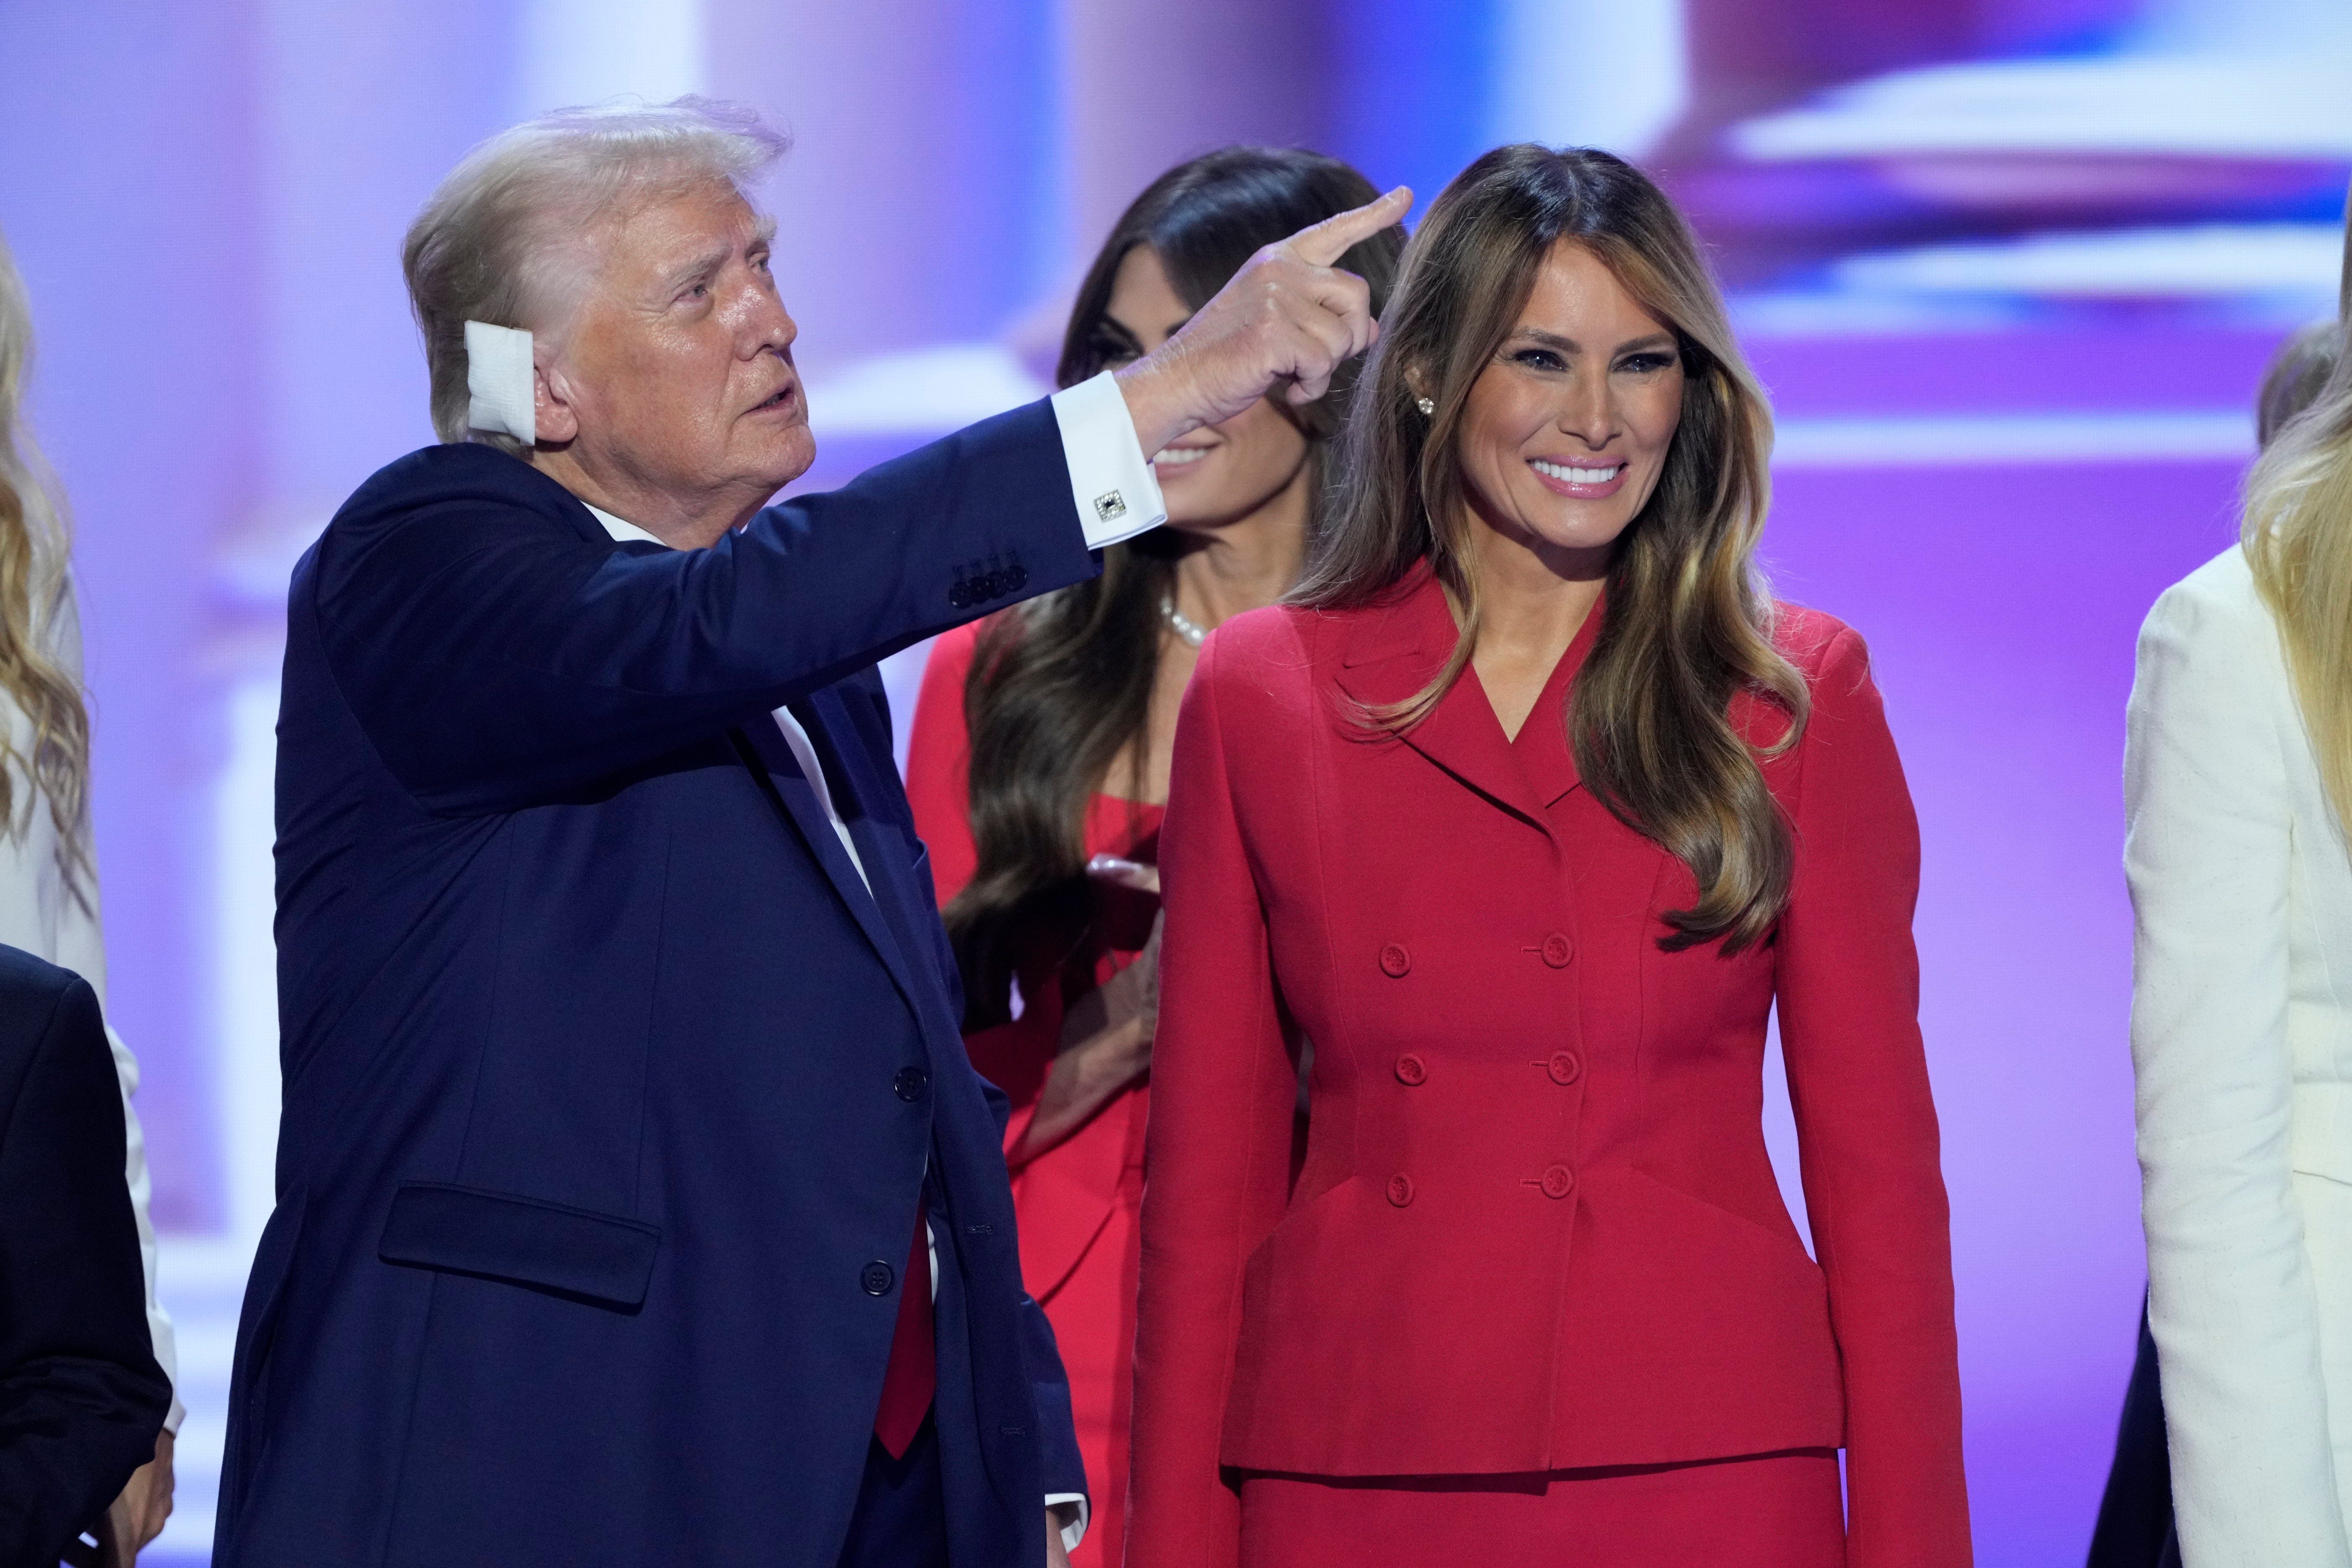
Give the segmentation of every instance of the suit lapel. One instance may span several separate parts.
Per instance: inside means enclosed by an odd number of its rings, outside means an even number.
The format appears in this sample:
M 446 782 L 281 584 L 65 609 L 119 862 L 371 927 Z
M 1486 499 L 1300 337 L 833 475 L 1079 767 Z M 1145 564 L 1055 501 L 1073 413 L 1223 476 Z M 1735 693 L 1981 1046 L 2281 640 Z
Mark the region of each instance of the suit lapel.
M 766 784 L 772 799 L 795 827 L 918 1016 L 927 1016 L 926 988 L 917 984 L 906 952 L 881 913 L 881 900 L 887 896 L 883 863 L 893 858 L 868 847 L 869 839 L 858 838 L 854 820 L 851 831 L 875 884 L 871 891 L 849 859 L 816 794 L 772 718 L 764 715 L 731 732 L 747 764 Z M 850 820 L 851 804 L 845 779 L 829 773 L 828 784 L 845 820 Z M 802 718 L 823 763 L 840 750 L 816 739 L 818 726 Z
M 828 687 L 794 706 L 826 772 L 837 806 L 859 851 L 880 914 L 910 966 L 931 982 L 929 991 L 944 1010 L 948 989 L 945 976 L 937 973 L 937 919 L 929 894 L 915 879 L 905 837 L 897 831 L 884 805 L 898 785 L 895 774 L 886 780 L 878 776 L 866 746 L 841 744 L 841 739 L 856 733 L 838 692 Z M 950 1019 L 950 1029 L 961 1037 L 961 1021 Z

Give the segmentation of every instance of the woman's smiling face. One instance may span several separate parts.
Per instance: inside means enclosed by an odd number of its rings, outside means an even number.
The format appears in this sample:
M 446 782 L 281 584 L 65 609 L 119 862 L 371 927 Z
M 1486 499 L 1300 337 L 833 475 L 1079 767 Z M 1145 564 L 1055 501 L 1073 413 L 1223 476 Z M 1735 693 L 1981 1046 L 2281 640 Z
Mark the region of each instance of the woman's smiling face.
M 1170 526 L 1180 531 L 1203 531 L 1252 514 L 1297 480 L 1310 454 L 1307 437 L 1270 393 L 1239 415 L 1185 435 L 1151 458 L 1167 504 Z M 1115 364 L 1158 348 L 1192 314 L 1170 280 L 1160 255 L 1149 246 L 1138 245 L 1120 261 L 1106 311 L 1107 362 Z
M 1654 490 L 1679 421 L 1685 377 L 1675 333 L 1633 298 L 1612 272 L 1582 246 L 1563 238 L 1545 258 L 1516 326 L 1471 386 L 1458 430 L 1456 451 L 1473 510 L 1486 525 L 1531 547 L 1587 551 L 1609 547 L 1639 513 Z

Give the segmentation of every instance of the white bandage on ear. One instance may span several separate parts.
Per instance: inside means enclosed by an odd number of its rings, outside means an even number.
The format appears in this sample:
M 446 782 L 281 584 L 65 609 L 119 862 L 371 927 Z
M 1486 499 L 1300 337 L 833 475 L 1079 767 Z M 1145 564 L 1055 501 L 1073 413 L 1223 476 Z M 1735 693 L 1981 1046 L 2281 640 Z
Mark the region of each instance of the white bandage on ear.
M 468 424 L 471 428 L 512 436 L 528 447 L 535 444 L 535 404 L 532 333 L 469 319 L 464 323 L 469 398 Z

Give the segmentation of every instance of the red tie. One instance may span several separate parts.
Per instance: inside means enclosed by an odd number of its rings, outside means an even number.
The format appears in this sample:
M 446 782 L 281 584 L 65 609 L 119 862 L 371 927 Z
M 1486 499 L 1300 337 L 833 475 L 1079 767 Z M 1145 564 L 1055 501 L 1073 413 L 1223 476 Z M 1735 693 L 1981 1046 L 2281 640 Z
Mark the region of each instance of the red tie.
M 894 1459 L 902 1458 L 917 1434 L 933 1401 L 936 1385 L 936 1353 L 927 1221 L 919 1211 L 901 1285 L 901 1299 L 874 1430 L 877 1437 Z

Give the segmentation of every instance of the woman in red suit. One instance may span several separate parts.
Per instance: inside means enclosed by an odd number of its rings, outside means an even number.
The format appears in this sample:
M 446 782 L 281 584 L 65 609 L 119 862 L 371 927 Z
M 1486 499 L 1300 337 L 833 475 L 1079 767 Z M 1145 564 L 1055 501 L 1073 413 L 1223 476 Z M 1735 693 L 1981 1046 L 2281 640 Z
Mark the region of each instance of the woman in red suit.
M 1289 604 L 1235 619 L 1208 643 L 1182 706 L 1161 856 L 1169 894 L 1144 1224 L 1129 1568 L 1363 1568 L 1460 1561 L 1513 1568 L 1956 1568 L 1969 1562 L 1945 1195 L 1916 1009 L 1916 825 L 1860 637 L 1832 617 L 1769 601 L 1751 565 L 1765 510 L 1769 418 L 1689 230 L 1646 177 L 1607 153 L 1515 146 L 1481 157 L 1440 196 L 1412 240 L 1344 441 L 1345 490 Z M 1778 1005 L 1818 1267 L 1782 1207 L 1760 1131 L 1762 1052 Z M 1313 1044 L 1305 1164 L 1289 1160 L 1296 1060 Z
M 940 637 L 927 666 L 910 741 L 908 787 L 964 975 L 971 1056 L 1015 1101 L 1007 1136 L 1025 1281 L 1053 1321 L 1069 1381 L 1095 1510 L 1074 1564 L 1116 1568 L 1121 1555 L 1148 1069 L 1155 1009 L 1156 846 L 1178 703 L 1206 627 L 1276 600 L 1296 582 L 1324 490 L 1322 453 L 1346 404 L 1346 383 L 1305 409 L 1271 395 L 1240 416 L 1188 437 L 1156 459 L 1171 527 L 1109 552 L 1102 577 Z M 1140 195 L 1111 233 L 1077 294 L 1057 374 L 1066 387 L 1159 346 L 1262 247 L 1378 195 L 1351 166 L 1311 153 L 1241 147 L 1209 153 L 1169 171 Z M 1340 263 L 1370 284 L 1377 313 L 1403 244 L 1400 229 L 1361 244 Z M 1087 876 L 1090 857 L 1109 858 L 1106 875 Z

